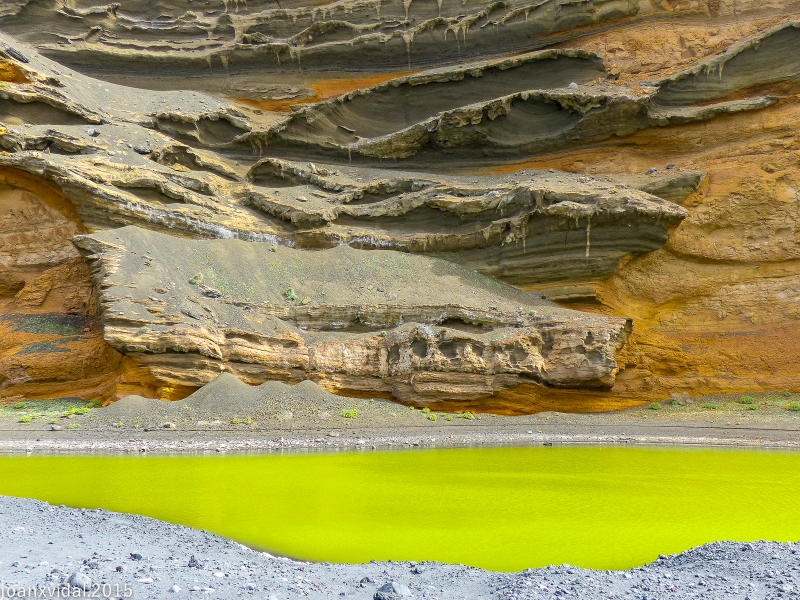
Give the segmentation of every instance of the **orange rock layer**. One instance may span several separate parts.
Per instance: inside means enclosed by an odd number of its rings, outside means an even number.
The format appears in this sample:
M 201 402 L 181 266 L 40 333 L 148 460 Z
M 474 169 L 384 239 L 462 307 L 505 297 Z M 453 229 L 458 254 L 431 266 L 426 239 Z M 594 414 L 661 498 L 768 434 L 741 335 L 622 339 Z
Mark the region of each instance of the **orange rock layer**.
M 96 293 L 90 279 L 88 266 L 71 242 L 73 235 L 87 232 L 69 199 L 56 187 L 41 179 L 19 170 L 4 167 L 0 172 L 0 393 L 5 399 L 75 397 L 107 401 L 133 393 L 169 398 L 183 397 L 194 390 L 175 391 L 161 386 L 131 358 L 125 357 L 105 343 L 97 309 Z
M 637 173 L 650 168 L 703 168 L 709 175 L 703 187 L 684 202 L 691 215 L 672 232 L 665 248 L 630 260 L 609 280 L 589 285 L 598 302 L 581 305 L 580 309 L 634 317 L 634 333 L 618 358 L 621 368 L 612 395 L 621 399 L 662 400 L 674 392 L 697 394 L 755 391 L 800 391 L 797 369 L 800 347 L 797 342 L 800 325 L 800 140 L 796 124 L 800 121 L 800 90 L 789 89 L 776 105 L 757 112 L 719 117 L 707 123 L 646 130 L 622 139 L 609 140 L 592 148 L 542 157 L 498 171 L 551 168 L 579 173 Z

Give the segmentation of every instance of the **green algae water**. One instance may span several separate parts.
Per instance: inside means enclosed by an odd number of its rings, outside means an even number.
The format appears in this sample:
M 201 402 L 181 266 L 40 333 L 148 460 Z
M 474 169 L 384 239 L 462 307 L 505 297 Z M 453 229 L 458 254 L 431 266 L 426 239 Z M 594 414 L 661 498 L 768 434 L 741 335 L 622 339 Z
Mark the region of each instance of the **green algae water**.
M 0 494 L 35 498 L 55 504 L 136 513 L 217 533 L 259 549 L 308 560 L 338 562 L 381 560 L 434 560 L 508 571 L 561 563 L 601 569 L 624 569 L 710 541 L 800 540 L 800 453 L 770 451 L 596 447 L 533 447 L 332 454 L 135 457 L 60 456 L 0 458 Z

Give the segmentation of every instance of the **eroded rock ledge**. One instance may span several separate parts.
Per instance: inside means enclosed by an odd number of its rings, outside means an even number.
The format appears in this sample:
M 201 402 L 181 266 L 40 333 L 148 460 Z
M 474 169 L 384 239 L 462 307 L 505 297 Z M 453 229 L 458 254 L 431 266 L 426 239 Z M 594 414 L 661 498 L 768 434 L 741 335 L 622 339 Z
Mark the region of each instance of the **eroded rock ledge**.
M 330 389 L 390 393 L 397 398 L 418 403 L 446 399 L 476 399 L 526 382 L 558 387 L 611 388 L 616 372 L 615 352 L 624 343 L 629 325 L 625 319 L 603 317 L 559 308 L 536 297 L 443 260 L 387 251 L 361 251 L 344 246 L 316 252 L 230 240 L 186 240 L 128 226 L 118 230 L 76 237 L 76 243 L 87 255 L 99 294 L 106 342 L 123 353 L 138 356 L 165 385 L 201 386 L 225 370 L 252 384 L 274 379 L 295 382 L 309 378 Z
M 668 63 L 671 49 L 660 49 L 658 36 L 670 28 L 680 30 L 709 18 L 721 25 L 712 42 L 698 43 L 691 34 L 682 37 L 680 50 L 689 56 L 715 49 L 740 31 L 749 19 L 771 17 L 770 13 L 797 14 L 797 2 L 790 0 L 670 0 L 596 0 L 578 3 L 573 0 L 440 0 L 434 3 L 406 0 L 338 0 L 316 5 L 298 0 L 215 1 L 201 4 L 187 0 L 154 3 L 136 0 L 123 3 L 89 0 L 76 2 L 8 0 L 0 9 L 0 29 L 34 45 L 48 56 L 99 78 L 146 88 L 198 89 L 258 100 L 289 100 L 315 97 L 319 79 L 383 75 L 529 51 L 560 43 L 577 43 L 585 36 L 609 31 L 624 40 L 627 27 L 648 28 L 656 57 L 647 56 L 650 68 Z M 639 47 L 633 53 L 616 52 L 623 62 L 641 69 L 643 60 L 634 58 L 647 48 Z
M 247 176 L 254 185 L 247 190 L 247 203 L 269 217 L 290 221 L 295 228 L 289 239 L 298 247 L 327 248 L 342 244 L 364 249 L 390 249 L 439 257 L 474 268 L 487 275 L 515 285 L 603 279 L 614 273 L 623 257 L 655 250 L 665 244 L 668 232 L 689 214 L 683 207 L 612 179 L 550 172 L 522 171 L 507 176 L 459 177 L 374 169 L 325 166 L 266 158 L 252 167 Z M 654 192 L 684 197 L 701 183 L 705 174 L 696 172 L 631 180 L 638 187 L 657 184 Z
M 224 102 L 201 94 L 165 92 L 137 95 L 133 90 L 88 79 L 25 49 L 27 62 L 15 66 L 26 81 L 0 89 L 0 147 L 0 165 L 26 171 L 57 185 L 66 194 L 82 224 L 93 231 L 132 224 L 184 236 L 207 238 L 234 238 L 299 247 L 324 248 L 340 244 L 430 254 L 477 268 L 483 273 L 517 285 L 603 279 L 613 274 L 623 258 L 657 249 L 688 212 L 676 204 L 698 187 L 704 177 L 701 171 L 676 172 L 627 181 L 562 173 L 524 171 L 505 176 L 455 176 L 432 172 L 291 161 L 277 158 L 260 159 L 255 150 L 273 129 Z M 547 51 L 404 77 L 344 99 L 318 105 L 302 114 L 332 114 L 342 106 L 355 105 L 352 118 L 379 126 L 382 113 L 393 112 L 405 101 L 411 121 L 434 113 L 453 99 L 441 89 L 467 90 L 476 99 L 528 85 L 565 85 L 569 78 L 584 82 L 604 72 L 601 60 L 585 52 Z M 319 116 L 316 136 L 336 140 L 330 129 L 353 135 Z M 288 125 L 283 120 L 268 126 L 276 130 Z

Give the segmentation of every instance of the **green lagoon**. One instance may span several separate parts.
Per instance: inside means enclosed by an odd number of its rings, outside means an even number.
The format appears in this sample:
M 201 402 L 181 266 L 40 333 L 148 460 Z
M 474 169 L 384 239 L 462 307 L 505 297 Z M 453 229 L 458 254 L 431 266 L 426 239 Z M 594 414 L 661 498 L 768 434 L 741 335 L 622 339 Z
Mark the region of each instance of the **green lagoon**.
M 758 450 L 592 447 L 525 447 L 324 454 L 112 457 L 90 456 L 0 457 L 0 494 L 40 499 L 55 504 L 141 514 L 223 535 L 258 549 L 307 560 L 337 562 L 365 562 L 371 560 L 434 560 L 508 571 L 561 563 L 600 569 L 626 569 L 703 543 L 720 540 L 800 541 L 800 453 Z

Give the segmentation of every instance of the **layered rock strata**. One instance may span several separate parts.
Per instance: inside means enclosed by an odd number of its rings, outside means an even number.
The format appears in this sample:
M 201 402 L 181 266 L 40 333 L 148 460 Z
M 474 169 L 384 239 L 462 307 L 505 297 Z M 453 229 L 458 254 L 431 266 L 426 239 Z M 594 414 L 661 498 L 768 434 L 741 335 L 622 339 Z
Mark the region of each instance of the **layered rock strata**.
M 671 200 L 685 197 L 702 182 L 702 172 L 683 172 L 628 182 L 545 172 L 523 172 L 510 176 L 460 176 L 269 159 L 232 160 L 224 154 L 256 136 L 259 124 L 234 108 L 199 94 L 187 96 L 166 91 L 139 99 L 128 89 L 94 82 L 28 52 L 28 62 L 20 66 L 28 82 L 10 87 L 7 96 L 0 145 L 8 150 L 0 164 L 23 170 L 54 183 L 69 197 L 81 222 L 90 229 L 106 229 L 132 224 L 191 237 L 236 238 L 299 247 L 322 248 L 344 243 L 363 248 L 383 248 L 441 256 L 514 284 L 591 279 L 611 275 L 624 257 L 657 249 L 666 241 L 667 231 L 687 216 L 683 208 L 639 189 L 648 189 Z M 593 76 L 603 65 L 580 54 L 559 51 L 495 62 L 481 70 L 451 70 L 398 80 L 384 90 L 397 102 L 396 90 L 408 85 L 419 98 L 407 102 L 419 110 L 435 110 L 436 92 L 418 92 L 422 87 L 463 84 L 464 76 L 476 80 L 475 93 L 496 92 L 501 76 L 509 87 L 520 85 L 517 70 L 543 85 L 556 78 L 558 60 L 576 60 Z M 84 124 L 65 125 L 45 111 L 26 111 L 33 105 L 58 106 Z M 386 111 L 379 101 L 372 110 L 371 90 L 364 97 L 363 110 Z M 88 93 L 99 85 L 103 94 Z M 230 128 L 232 140 L 222 136 Z
M 522 407 L 532 395 L 569 400 L 561 384 L 595 390 L 614 384 L 611 392 L 591 391 L 592 398 L 644 401 L 682 389 L 693 393 L 796 388 L 796 213 L 800 183 L 796 158 L 800 64 L 790 51 L 798 40 L 796 2 L 542 2 L 532 6 L 441 5 L 444 16 L 422 17 L 417 5 L 337 3 L 324 7 L 208 6 L 200 10 L 177 1 L 159 5 L 100 6 L 88 0 L 76 4 L 11 2 L 2 7 L 0 30 L 13 31 L 48 53 L 106 78 L 167 89 L 145 92 L 84 76 L 52 61 L 10 36 L 0 36 L 0 168 L 7 186 L 0 190 L 0 391 L 37 398 L 71 394 L 108 399 L 133 392 L 166 398 L 183 397 L 213 373 L 228 369 L 253 382 L 274 376 L 291 382 L 308 375 L 335 390 L 375 383 L 375 390 L 429 403 L 448 398 L 447 384 L 416 389 L 379 371 L 353 375 L 344 368 L 273 365 L 232 359 L 241 348 L 222 324 L 199 345 L 216 343 L 220 352 L 162 352 L 158 345 L 141 347 L 133 329 L 141 311 L 126 316 L 119 336 L 109 310 L 96 311 L 97 286 L 69 239 L 92 232 L 102 237 L 130 224 L 192 244 L 230 237 L 261 251 L 316 257 L 359 251 L 425 261 L 441 258 L 570 306 L 636 321 L 624 347 L 603 350 L 604 371 L 556 382 L 541 374 L 495 371 L 491 351 L 460 397 L 487 405 Z M 378 347 L 398 331 L 391 318 L 376 321 L 388 337 L 348 327 L 334 333 L 269 300 L 264 319 L 300 336 L 305 349 L 327 336 L 344 336 L 345 348 L 362 334 Z M 413 378 L 464 372 L 462 363 L 429 362 L 425 353 Z M 249 105 L 172 87 L 228 91 Z M 451 25 L 461 32 L 454 55 L 448 41 L 432 42 Z M 422 310 L 418 327 L 449 327 Z M 223 296 L 211 300 L 229 306 L 235 295 L 202 281 Z M 476 335 L 492 335 L 517 323 L 503 321 Z M 284 113 L 269 112 L 316 98 L 322 100 Z M 206 72 L 208 65 L 224 59 L 229 71 Z M 399 10 L 404 16 L 396 27 L 385 27 Z M 333 12 L 352 20 L 328 24 Z M 514 33 L 488 38 L 491 28 Z M 199 283 L 182 291 L 194 299 Z
M 389 249 L 435 256 L 475 268 L 482 273 L 515 285 L 602 279 L 614 273 L 622 259 L 633 254 L 644 253 L 663 246 L 669 231 L 688 214 L 680 206 L 611 179 L 582 177 L 546 172 L 518 172 L 506 177 L 452 177 L 371 169 L 335 168 L 265 159 L 253 166 L 247 176 L 256 185 L 247 192 L 249 205 L 270 216 L 292 221 L 295 229 L 290 238 L 297 247 L 324 248 L 344 244 L 363 249 Z M 676 181 L 660 178 L 660 194 L 689 195 L 684 186 L 697 187 L 705 174 L 686 172 Z M 653 177 L 637 184 L 654 183 Z
M 588 36 L 610 34 L 615 44 L 605 49 L 627 72 L 662 69 L 717 52 L 735 41 L 768 29 L 780 16 L 798 15 L 798 3 L 791 0 L 623 0 L 595 0 L 588 2 L 553 0 L 488 2 L 483 0 L 423 2 L 404 0 L 339 0 L 321 5 L 294 0 L 219 1 L 205 4 L 184 0 L 154 3 L 140 0 L 120 4 L 91 0 L 73 2 L 11 0 L 0 8 L 0 29 L 33 45 L 50 57 L 102 79 L 149 88 L 198 89 L 280 104 L 298 100 L 318 99 L 339 80 L 361 81 L 394 73 L 462 63 L 468 60 L 506 56 L 559 44 L 575 46 Z M 636 42 L 646 35 L 650 44 Z
M 311 252 L 234 240 L 185 240 L 131 227 L 98 234 L 78 236 L 74 241 L 88 254 L 103 316 L 105 341 L 120 352 L 138 357 L 164 385 L 201 386 L 226 370 L 253 384 L 275 379 L 289 381 L 314 380 L 331 389 L 390 393 L 397 398 L 416 402 L 480 398 L 527 381 L 555 387 L 611 388 L 616 373 L 615 352 L 625 341 L 627 321 L 563 309 L 446 261 L 387 251 L 360 251 L 344 246 L 325 251 Z
M 798 334 L 797 206 L 800 201 L 800 168 L 797 124 L 800 120 L 800 72 L 793 57 L 782 57 L 780 49 L 799 34 L 795 23 L 788 23 L 737 45 L 694 68 L 678 71 L 663 79 L 659 111 L 695 110 L 718 98 L 732 101 L 771 98 L 769 106 L 757 111 L 722 116 L 702 124 L 665 125 L 592 147 L 541 157 L 491 171 L 552 168 L 576 173 L 613 172 L 617 177 L 654 167 L 703 168 L 709 173 L 705 183 L 681 203 L 690 214 L 672 233 L 664 248 L 628 262 L 607 281 L 552 287 L 543 293 L 569 301 L 569 305 L 608 314 L 625 314 L 635 318 L 634 332 L 619 360 L 623 366 L 613 392 L 616 398 L 666 398 L 673 392 L 705 393 L 757 390 L 784 391 L 797 389 L 797 355 L 795 339 Z M 604 35 L 585 40 L 581 47 L 588 50 L 625 46 L 627 42 Z

